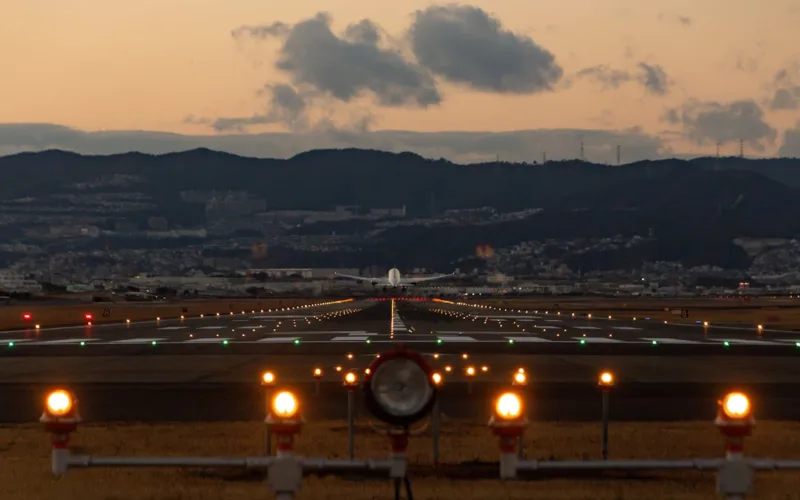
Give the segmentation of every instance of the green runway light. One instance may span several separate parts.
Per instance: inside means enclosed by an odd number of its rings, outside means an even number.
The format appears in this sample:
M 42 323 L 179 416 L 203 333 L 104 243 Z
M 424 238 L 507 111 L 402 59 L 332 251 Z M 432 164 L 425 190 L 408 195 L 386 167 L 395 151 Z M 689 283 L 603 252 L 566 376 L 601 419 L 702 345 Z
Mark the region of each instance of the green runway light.
M 800 347 L 800 342 L 796 342 L 796 347 Z
M 586 343 L 586 341 L 582 339 L 581 338 L 580 343 L 581 345 L 585 345 Z
M 80 344 L 80 346 L 85 346 L 86 344 L 86 342 L 85 341 L 81 341 Z
M 371 343 L 371 339 L 366 339 L 366 343 L 369 344 Z
M 514 344 L 514 340 L 512 339 L 508 339 L 508 343 L 510 344 Z
M 157 343 L 154 339 L 151 343 L 154 347 Z
M 657 345 L 657 341 L 653 340 L 652 343 L 652 345 Z
M 15 343 L 13 342 L 8 342 L 8 347 L 14 347 Z
M 437 339 L 437 344 L 441 344 L 444 342 L 440 339 Z
M 224 345 L 228 345 L 229 341 L 227 340 L 225 340 L 221 343 Z
M 295 339 L 294 342 L 294 344 L 298 345 L 300 344 L 300 340 L 299 339 Z
M 726 341 L 722 344 L 726 347 L 729 347 L 730 345 L 731 344 L 727 341 Z

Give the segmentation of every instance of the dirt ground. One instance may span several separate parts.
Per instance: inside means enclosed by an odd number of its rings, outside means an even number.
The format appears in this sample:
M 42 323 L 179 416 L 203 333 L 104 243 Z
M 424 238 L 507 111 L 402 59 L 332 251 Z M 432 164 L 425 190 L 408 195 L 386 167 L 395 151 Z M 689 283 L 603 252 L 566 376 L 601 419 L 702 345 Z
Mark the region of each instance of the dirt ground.
M 537 476 L 533 479 L 503 482 L 497 480 L 497 445 L 487 426 L 446 420 L 441 437 L 441 464 L 436 468 L 432 465 L 430 436 L 424 433 L 412 439 L 409 451 L 414 499 L 468 499 L 617 500 L 706 499 L 714 497 L 715 479 L 712 472 L 609 474 L 587 478 Z M 261 474 L 246 471 L 205 469 L 74 469 L 61 479 L 50 475 L 49 439 L 38 425 L 0 427 L 0 446 L 2 462 L 0 469 L 0 499 L 160 500 L 201 500 L 271 498 Z M 83 425 L 73 439 L 74 452 L 110 456 L 248 456 L 264 454 L 265 426 L 259 423 L 220 423 L 216 424 Z M 687 423 L 612 423 L 610 434 L 610 458 L 713 458 L 722 456 L 722 440 L 711 422 Z M 600 424 L 535 423 L 527 432 L 526 445 L 530 459 L 597 459 L 600 453 Z M 393 491 L 387 479 L 307 477 L 297 499 L 391 499 Z M 761 422 L 746 446 L 746 454 L 766 458 L 796 458 L 800 453 L 800 423 Z M 346 459 L 347 430 L 343 422 L 308 423 L 298 444 L 299 455 Z M 754 495 L 748 498 L 784 500 L 800 499 L 800 472 L 757 472 Z M 356 458 L 385 458 L 388 450 L 386 438 L 374 433 L 366 423 L 358 423 L 356 441 Z

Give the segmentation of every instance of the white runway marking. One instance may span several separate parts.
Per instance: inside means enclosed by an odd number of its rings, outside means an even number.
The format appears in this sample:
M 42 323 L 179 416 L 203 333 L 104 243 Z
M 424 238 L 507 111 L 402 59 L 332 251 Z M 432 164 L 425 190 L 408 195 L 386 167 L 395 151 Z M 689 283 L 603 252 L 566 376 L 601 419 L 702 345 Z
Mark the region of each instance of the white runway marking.
M 600 327 L 590 326 L 574 326 L 573 324 L 572 328 L 582 330 L 598 330 L 602 329 Z
M 364 342 L 370 337 L 364 336 L 339 336 L 331 338 L 331 341 L 336 342 Z
M 478 342 L 475 338 L 467 336 L 438 336 L 438 340 L 439 339 L 445 342 Z
M 168 327 L 162 327 L 158 329 L 160 330 L 179 330 L 189 328 L 185 326 L 170 326 Z
M 618 330 L 625 330 L 630 331 L 639 330 L 643 330 L 640 328 L 635 327 L 619 326 L 614 326 L 611 328 Z
M 220 343 L 224 341 L 230 341 L 230 338 L 224 338 L 215 337 L 211 338 L 202 338 L 187 340 L 183 341 L 183 343 Z
M 531 327 L 534 328 L 548 330 L 560 330 L 561 328 L 562 327 L 558 327 L 549 325 L 535 325 Z
M 625 343 L 619 340 L 610 338 L 602 337 L 573 337 L 573 339 L 579 341 L 583 340 L 587 343 Z
M 515 342 L 541 343 L 548 343 L 553 342 L 549 340 L 536 337 L 506 337 L 506 338 Z
M 291 343 L 298 339 L 295 337 L 268 337 L 266 338 L 260 339 L 256 342 L 265 343 Z
M 49 345 L 72 344 L 77 344 L 83 342 L 91 342 L 96 341 L 101 339 L 89 338 L 72 338 L 68 339 L 63 339 L 44 341 L 37 341 L 36 344 L 41 345 Z
M 206 326 L 202 327 L 198 327 L 197 329 L 200 330 L 214 330 L 225 329 L 228 327 L 222 326 Z
M 28 342 L 33 341 L 32 339 L 0 339 L 0 343 L 4 343 L 8 344 L 9 343 Z
M 654 341 L 658 343 L 669 344 L 700 344 L 700 342 L 681 339 L 667 338 L 642 338 L 642 340 L 652 342 Z
M 245 326 L 237 327 L 237 330 L 258 329 L 264 328 L 264 325 L 251 325 L 249 326 Z
M 114 341 L 109 342 L 109 344 L 149 344 L 153 342 L 157 342 L 165 340 L 164 338 L 136 338 L 132 339 L 126 339 Z
M 785 345 L 778 342 L 758 340 L 736 339 L 708 339 L 709 341 L 720 342 L 728 342 L 732 344 L 747 345 Z

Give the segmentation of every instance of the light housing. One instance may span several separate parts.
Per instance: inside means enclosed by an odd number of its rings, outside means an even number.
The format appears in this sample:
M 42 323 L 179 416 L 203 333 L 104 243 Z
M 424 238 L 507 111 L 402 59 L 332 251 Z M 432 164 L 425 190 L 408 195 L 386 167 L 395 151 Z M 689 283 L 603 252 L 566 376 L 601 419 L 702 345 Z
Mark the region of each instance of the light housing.
M 748 397 L 744 394 L 740 392 L 731 392 L 725 396 L 721 402 L 721 409 L 727 418 L 734 420 L 744 420 L 749 418 L 752 412 L 752 408 Z
M 320 368 L 315 368 L 313 374 L 316 379 L 320 379 L 322 376 L 322 369 Z
M 517 421 L 524 418 L 524 404 L 521 396 L 514 392 L 509 391 L 501 394 L 495 401 L 493 408 L 493 416 L 500 421 Z
M 62 389 L 58 389 L 49 393 L 46 398 L 45 405 L 45 412 L 50 416 L 54 418 L 59 418 L 68 416 L 74 410 L 75 403 L 73 395 L 67 391 Z
M 599 375 L 598 380 L 598 385 L 602 388 L 609 388 L 614 386 L 615 382 L 614 374 L 608 371 L 604 371 Z
M 261 385 L 270 387 L 275 385 L 276 381 L 276 377 L 274 373 L 270 371 L 266 371 L 262 373 L 261 380 Z
M 295 419 L 299 415 L 300 405 L 299 400 L 295 394 L 288 390 L 280 390 L 270 400 L 270 416 L 276 419 L 285 420 Z
M 527 384 L 527 377 L 526 373 L 522 372 L 515 372 L 512 378 L 512 385 L 517 386 L 526 386 Z
M 344 379 L 344 385 L 347 387 L 354 387 L 357 385 L 358 381 L 358 377 L 355 372 L 349 372 L 345 374 Z
M 363 386 L 366 407 L 375 417 L 391 425 L 407 426 L 427 416 L 433 408 L 439 390 L 434 380 L 434 372 L 421 355 L 404 347 L 398 347 L 397 349 L 384 353 L 369 366 L 370 372 L 364 379 Z

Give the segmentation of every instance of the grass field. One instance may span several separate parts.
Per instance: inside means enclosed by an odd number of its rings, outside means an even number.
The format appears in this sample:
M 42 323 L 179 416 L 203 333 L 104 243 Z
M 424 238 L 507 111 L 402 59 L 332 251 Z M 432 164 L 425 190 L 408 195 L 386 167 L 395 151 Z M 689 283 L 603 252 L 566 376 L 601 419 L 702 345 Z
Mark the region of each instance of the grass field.
M 714 497 L 715 478 L 712 472 L 691 472 L 625 475 L 618 473 L 588 479 L 541 477 L 532 481 L 500 482 L 497 478 L 497 445 L 488 428 L 482 425 L 450 421 L 443 423 L 440 467 L 435 470 L 431 463 L 431 438 L 424 435 L 413 438 L 409 447 L 410 469 L 415 499 L 470 499 L 615 500 L 708 499 Z M 75 469 L 59 479 L 50 475 L 49 438 L 39 426 L 0 427 L 0 444 L 3 460 L 0 469 L 0 499 L 159 500 L 201 500 L 271 498 L 261 476 L 246 471 L 173 469 Z M 209 456 L 235 456 L 258 455 L 264 452 L 264 425 L 257 423 L 222 423 L 218 424 L 82 426 L 73 439 L 74 451 L 105 456 L 186 455 Z M 710 458 L 722 456 L 722 440 L 711 422 L 691 423 L 612 423 L 610 435 L 610 458 Z M 530 428 L 526 440 L 529 457 L 541 459 L 591 459 L 599 457 L 600 425 L 537 423 Z M 308 477 L 297 499 L 338 499 L 359 500 L 393 498 L 389 480 L 323 477 Z M 762 422 L 746 445 L 746 454 L 767 458 L 796 458 L 800 453 L 800 423 Z M 309 423 L 298 444 L 299 455 L 346 459 L 347 427 L 341 422 Z M 800 499 L 800 473 L 788 472 L 757 472 L 755 494 L 748 498 L 784 500 Z M 386 439 L 373 433 L 365 423 L 357 427 L 356 458 L 385 458 L 387 447 Z
M 569 297 L 567 298 L 529 299 L 495 299 L 474 302 L 504 309 L 515 310 L 523 309 L 562 313 L 591 314 L 596 317 L 641 318 L 648 317 L 653 320 L 688 323 L 708 321 L 713 327 L 713 323 L 736 323 L 753 325 L 754 329 L 759 324 L 767 328 L 800 329 L 800 299 L 755 299 L 750 302 L 745 302 L 735 299 L 671 299 L 627 298 L 613 299 Z M 684 318 L 679 314 L 682 308 L 688 312 L 688 317 Z

